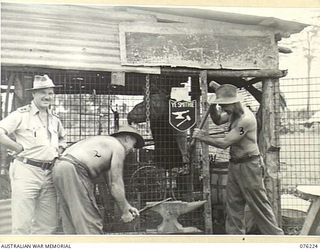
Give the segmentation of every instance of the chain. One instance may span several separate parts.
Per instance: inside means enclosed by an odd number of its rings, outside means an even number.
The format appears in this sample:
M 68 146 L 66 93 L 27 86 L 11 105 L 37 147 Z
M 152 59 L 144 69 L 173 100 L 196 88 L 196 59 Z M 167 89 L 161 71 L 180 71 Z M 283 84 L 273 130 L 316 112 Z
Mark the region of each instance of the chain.
M 149 75 L 146 75 L 146 86 L 145 90 L 146 104 L 146 132 L 149 133 L 150 123 L 150 79 Z

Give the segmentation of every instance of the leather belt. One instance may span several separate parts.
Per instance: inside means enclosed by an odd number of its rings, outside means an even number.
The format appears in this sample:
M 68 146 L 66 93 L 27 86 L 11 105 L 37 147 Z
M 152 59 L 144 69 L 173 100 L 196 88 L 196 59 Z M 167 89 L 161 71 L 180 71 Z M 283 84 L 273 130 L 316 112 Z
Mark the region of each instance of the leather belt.
M 16 156 L 15 159 L 19 160 L 19 161 L 24 163 L 27 164 L 41 168 L 43 170 L 51 170 L 51 169 L 53 166 L 54 160 L 49 162 L 47 161 L 42 161 L 32 160 L 24 157 Z
M 258 158 L 260 158 L 260 155 L 253 155 L 249 156 L 245 156 L 240 158 L 230 158 L 229 161 L 233 163 L 242 163 Z

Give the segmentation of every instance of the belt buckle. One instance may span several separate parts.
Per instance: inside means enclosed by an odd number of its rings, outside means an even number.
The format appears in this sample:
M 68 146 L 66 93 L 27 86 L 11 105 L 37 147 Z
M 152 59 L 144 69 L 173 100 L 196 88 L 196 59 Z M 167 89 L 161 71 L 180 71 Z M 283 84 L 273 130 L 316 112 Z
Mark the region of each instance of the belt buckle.
M 43 163 L 45 162 L 41 163 L 40 167 L 42 170 L 46 170 L 45 167 L 45 163 Z
M 50 163 L 48 162 L 43 162 L 41 165 L 41 169 L 44 170 L 45 170 L 49 169 L 50 165 Z

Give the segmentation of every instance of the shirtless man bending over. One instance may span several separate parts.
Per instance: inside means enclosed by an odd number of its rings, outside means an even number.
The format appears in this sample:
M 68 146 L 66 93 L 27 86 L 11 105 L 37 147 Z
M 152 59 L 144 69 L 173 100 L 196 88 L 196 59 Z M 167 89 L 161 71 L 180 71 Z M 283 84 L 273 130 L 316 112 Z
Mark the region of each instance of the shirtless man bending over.
M 230 122 L 230 131 L 224 136 L 211 136 L 204 130 L 195 129 L 192 137 L 215 147 L 225 149 L 230 147 L 230 154 L 226 201 L 226 210 L 227 214 L 226 223 L 226 232 L 229 234 L 245 234 L 244 215 L 244 208 L 247 203 L 262 234 L 273 235 L 283 235 L 282 229 L 277 226 L 277 222 L 270 204 L 267 197 L 265 187 L 263 181 L 263 167 L 257 142 L 257 123 L 254 114 L 247 108 L 242 105 L 237 94 L 237 89 L 234 85 L 224 84 L 216 89 L 216 99 L 210 107 L 210 115 L 214 123 L 219 125 Z M 218 110 L 216 104 L 220 104 L 221 110 Z
M 135 148 L 140 148 L 144 146 L 144 141 L 140 134 L 133 128 L 129 126 L 122 126 L 118 132 L 108 136 L 94 136 L 80 141 L 72 145 L 64 151 L 63 155 L 57 160 L 53 168 L 53 180 L 56 188 L 60 203 L 63 228 L 64 234 L 103 234 L 103 221 L 95 200 L 92 180 L 103 174 L 107 181 L 110 191 L 122 213 L 121 219 L 125 222 L 129 222 L 139 215 L 138 210 L 130 205 L 126 199 L 123 180 L 123 170 L 125 157 Z

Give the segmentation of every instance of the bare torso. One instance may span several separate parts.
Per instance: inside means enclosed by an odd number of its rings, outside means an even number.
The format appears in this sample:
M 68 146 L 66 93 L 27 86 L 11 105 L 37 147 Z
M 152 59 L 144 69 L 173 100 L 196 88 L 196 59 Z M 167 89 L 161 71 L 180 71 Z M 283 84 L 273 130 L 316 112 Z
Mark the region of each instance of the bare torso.
M 94 136 L 80 141 L 72 145 L 64 151 L 63 155 L 69 154 L 73 156 L 83 163 L 88 166 L 90 177 L 94 178 L 98 177 L 101 173 L 106 171 L 110 169 L 112 159 L 115 155 L 119 156 L 124 159 L 125 155 L 125 150 L 121 143 L 114 137 L 110 136 Z
M 231 128 L 231 129 L 237 127 L 239 122 L 243 119 L 247 119 L 249 121 L 250 125 L 247 129 L 246 134 L 239 141 L 235 143 L 230 146 L 230 154 L 231 158 L 240 158 L 246 156 L 257 155 L 259 154 L 259 150 L 257 142 L 257 124 L 256 119 L 254 115 L 248 108 L 244 107 L 243 106 L 244 112 L 239 118 L 235 119 L 230 118 Z M 240 126 L 240 130 L 241 132 L 241 128 Z

